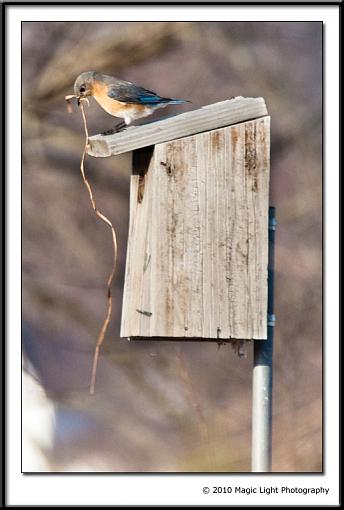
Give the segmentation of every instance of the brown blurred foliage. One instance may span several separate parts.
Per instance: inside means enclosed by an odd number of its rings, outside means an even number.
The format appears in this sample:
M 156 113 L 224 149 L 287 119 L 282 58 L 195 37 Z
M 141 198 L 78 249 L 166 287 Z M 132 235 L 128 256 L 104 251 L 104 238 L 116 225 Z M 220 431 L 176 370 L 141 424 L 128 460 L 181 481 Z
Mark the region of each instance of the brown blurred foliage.
M 150 23 L 106 22 L 24 22 L 23 33 L 23 345 L 56 408 L 54 447 L 49 459 L 52 471 L 249 471 L 252 348 L 249 344 L 247 358 L 239 360 L 229 345 L 217 349 L 217 344 L 132 342 L 119 338 L 119 330 L 128 223 L 130 169 L 128 156 L 86 160 L 86 169 L 99 206 L 115 225 L 119 242 L 119 263 L 114 285 L 114 313 L 100 359 L 96 396 L 87 395 L 94 344 L 106 309 L 105 281 L 111 266 L 111 236 L 106 226 L 94 216 L 78 169 L 84 140 L 80 111 L 68 115 L 63 97 L 72 92 L 73 81 L 81 71 L 96 70 L 130 80 L 166 96 L 190 99 L 193 104 L 179 107 L 178 112 L 236 96 L 264 96 L 272 119 L 271 204 L 277 207 L 278 227 L 276 241 L 276 309 L 274 399 L 273 471 L 319 471 L 322 467 L 322 416 L 321 412 L 322 368 L 321 250 L 322 246 L 322 25 L 315 22 L 154 22 Z M 114 120 L 93 103 L 87 111 L 91 135 L 114 126 Z

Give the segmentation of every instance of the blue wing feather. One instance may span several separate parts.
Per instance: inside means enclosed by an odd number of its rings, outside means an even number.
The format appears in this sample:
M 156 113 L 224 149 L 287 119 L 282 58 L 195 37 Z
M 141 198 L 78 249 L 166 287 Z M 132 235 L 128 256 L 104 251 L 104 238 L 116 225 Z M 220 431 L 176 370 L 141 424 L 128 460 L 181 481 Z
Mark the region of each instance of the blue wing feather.
M 153 92 L 143 88 L 130 83 L 126 83 L 128 84 L 113 85 L 109 87 L 108 92 L 109 97 L 118 101 L 131 104 L 139 104 L 148 106 L 152 106 L 161 104 L 165 103 L 176 104 L 180 104 L 186 102 L 185 100 L 174 99 L 161 97 Z

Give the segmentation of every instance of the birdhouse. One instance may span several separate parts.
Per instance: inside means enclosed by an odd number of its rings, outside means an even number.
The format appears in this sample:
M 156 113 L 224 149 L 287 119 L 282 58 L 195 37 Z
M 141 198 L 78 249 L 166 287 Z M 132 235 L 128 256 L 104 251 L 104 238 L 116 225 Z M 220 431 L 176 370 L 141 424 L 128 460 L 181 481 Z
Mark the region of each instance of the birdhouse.
M 263 99 L 238 97 L 158 121 L 107 136 L 97 135 L 89 139 L 88 154 L 98 157 L 114 156 L 126 152 L 132 152 L 132 167 L 130 191 L 130 216 L 122 313 L 121 336 L 141 340 L 196 340 L 224 342 L 234 339 L 251 339 L 262 340 L 267 338 L 269 172 L 270 162 L 270 119 Z

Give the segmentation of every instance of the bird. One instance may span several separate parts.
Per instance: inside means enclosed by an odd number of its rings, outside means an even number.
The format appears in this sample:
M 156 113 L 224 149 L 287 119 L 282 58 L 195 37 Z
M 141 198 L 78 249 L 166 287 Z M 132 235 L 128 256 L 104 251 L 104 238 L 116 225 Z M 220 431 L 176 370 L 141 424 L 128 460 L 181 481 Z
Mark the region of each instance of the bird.
M 163 97 L 150 90 L 144 88 L 127 81 L 93 71 L 88 71 L 80 74 L 76 79 L 74 85 L 74 93 L 77 98 L 79 103 L 83 99 L 92 96 L 105 111 L 113 116 L 123 119 L 123 121 L 112 129 L 102 134 L 108 134 L 123 130 L 135 120 L 146 117 L 154 113 L 157 109 L 166 107 L 168 105 L 178 105 L 191 101 Z

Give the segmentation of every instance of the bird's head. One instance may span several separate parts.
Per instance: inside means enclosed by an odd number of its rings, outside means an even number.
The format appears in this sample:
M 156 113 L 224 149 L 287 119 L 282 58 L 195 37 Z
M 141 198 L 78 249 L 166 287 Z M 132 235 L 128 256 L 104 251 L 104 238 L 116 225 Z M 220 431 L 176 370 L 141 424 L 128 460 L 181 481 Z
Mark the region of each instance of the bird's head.
M 96 73 L 97 72 L 91 71 L 89 72 L 85 72 L 79 75 L 75 81 L 74 86 L 74 93 L 77 97 L 79 100 L 87 97 L 92 95 L 94 78 Z

